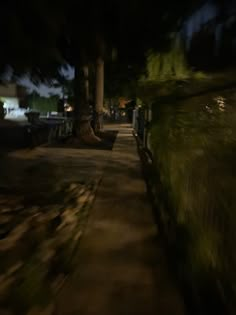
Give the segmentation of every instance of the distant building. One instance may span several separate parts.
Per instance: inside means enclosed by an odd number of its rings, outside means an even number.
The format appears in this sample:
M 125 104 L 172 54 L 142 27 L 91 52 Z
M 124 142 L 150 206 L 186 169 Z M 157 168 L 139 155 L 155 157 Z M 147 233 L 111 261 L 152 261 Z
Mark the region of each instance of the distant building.
M 13 83 L 9 83 L 11 84 L 4 85 L 0 85 L 0 99 L 4 104 L 3 106 L 6 112 L 6 114 L 10 114 L 10 112 L 19 109 L 20 107 L 24 107 L 24 102 L 26 95 L 26 90 L 25 88 Z

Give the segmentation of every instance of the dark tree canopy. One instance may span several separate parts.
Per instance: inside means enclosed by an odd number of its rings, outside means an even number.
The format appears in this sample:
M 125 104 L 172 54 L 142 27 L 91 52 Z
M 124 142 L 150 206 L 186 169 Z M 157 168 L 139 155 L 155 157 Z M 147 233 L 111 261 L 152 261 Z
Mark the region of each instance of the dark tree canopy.
M 145 51 L 150 48 L 165 49 L 169 33 L 176 30 L 184 18 L 195 6 L 201 2 L 197 1 L 151 0 L 115 0 L 111 1 L 105 0 L 98 1 L 92 0 L 82 0 L 78 1 L 68 0 L 60 0 L 55 3 L 45 0 L 13 0 L 0 4 L 1 14 L 0 26 L 2 31 L 2 48 L 0 54 L 0 71 L 3 72 L 6 64 L 11 65 L 17 74 L 28 70 L 40 77 L 49 77 L 55 74 L 59 66 L 67 63 L 72 65 L 87 62 L 94 59 L 97 54 L 108 55 L 112 48 L 116 48 L 118 57 L 123 63 L 132 64 L 141 64 Z
M 52 75 L 52 70 L 56 69 L 63 61 L 58 48 L 58 43 L 64 19 L 62 11 L 45 0 L 40 0 L 30 1 L 24 0 L 20 1 L 15 0 L 11 1 L 6 1 L 0 3 L 1 14 L 0 25 L 2 42 L 0 56 L 0 70 L 2 73 L 7 65 L 11 65 L 13 68 L 16 74 L 21 74 L 27 71 L 30 71 L 42 78 Z

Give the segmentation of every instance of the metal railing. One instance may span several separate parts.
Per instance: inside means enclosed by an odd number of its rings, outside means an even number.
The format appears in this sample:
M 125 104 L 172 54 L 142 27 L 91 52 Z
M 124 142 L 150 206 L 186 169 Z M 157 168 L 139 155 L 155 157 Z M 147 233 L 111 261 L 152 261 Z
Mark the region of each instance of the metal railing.
M 143 147 L 150 152 L 152 152 L 150 137 L 150 129 L 152 118 L 152 110 L 149 108 L 138 108 L 133 110 L 133 120 L 132 124 L 133 128 L 135 131 L 141 142 Z

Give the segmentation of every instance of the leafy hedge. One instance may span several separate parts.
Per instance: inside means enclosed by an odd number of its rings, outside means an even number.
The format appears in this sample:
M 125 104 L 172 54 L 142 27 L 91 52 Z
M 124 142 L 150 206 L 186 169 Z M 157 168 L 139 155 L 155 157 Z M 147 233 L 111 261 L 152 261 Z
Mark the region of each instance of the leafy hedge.
M 191 98 L 174 104 L 153 104 L 153 120 L 151 132 L 152 149 L 154 157 L 154 167 L 159 174 L 159 178 L 162 189 L 160 199 L 168 201 L 168 205 L 159 205 L 160 209 L 164 209 L 162 215 L 168 227 L 168 233 L 172 235 L 172 243 L 176 255 L 181 276 L 199 282 L 204 281 L 208 278 L 212 279 L 226 300 L 236 295 L 236 253 L 234 247 L 236 240 L 236 162 L 235 158 L 236 146 L 236 108 L 234 108 L 234 91 L 229 91 L 223 95 L 211 94 L 204 96 Z

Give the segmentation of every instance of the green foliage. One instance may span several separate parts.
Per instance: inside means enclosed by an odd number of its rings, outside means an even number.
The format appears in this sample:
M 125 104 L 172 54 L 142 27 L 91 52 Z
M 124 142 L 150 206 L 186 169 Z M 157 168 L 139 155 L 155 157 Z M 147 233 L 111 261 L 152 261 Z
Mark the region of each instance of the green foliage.
M 153 125 L 151 134 L 155 165 L 160 174 L 161 183 L 173 210 L 170 215 L 172 220 L 177 225 L 176 248 L 181 248 L 187 266 L 184 272 L 197 275 L 204 273 L 208 274 L 212 273 L 217 274 L 220 280 L 225 281 L 233 288 L 236 277 L 236 257 L 233 244 L 236 240 L 236 216 L 235 212 L 236 200 L 234 189 L 236 182 L 236 173 L 234 152 L 236 148 L 236 114 L 230 105 L 234 102 L 231 90 L 220 96 L 216 94 L 188 99 L 175 104 L 157 104 L 153 108 Z M 188 243 L 178 233 L 183 230 Z
M 195 71 L 197 72 L 193 72 L 192 75 L 193 78 L 199 80 L 209 79 L 210 77 L 209 75 L 201 71 Z
M 41 97 L 35 94 L 32 94 L 28 99 L 28 105 L 31 109 L 36 110 L 44 114 L 45 114 L 48 112 L 57 111 L 59 98 L 58 96 L 53 96 L 48 98 L 44 97 Z
M 187 65 L 184 49 L 181 42 L 180 38 L 177 36 L 172 42 L 172 44 L 170 48 L 167 52 L 157 53 L 152 50 L 149 51 L 147 55 L 147 63 L 146 68 L 147 73 L 146 80 L 151 81 L 157 81 L 175 79 L 185 79 L 190 76 L 190 72 Z
M 143 106 L 144 105 L 143 101 L 139 98 L 137 98 L 136 101 L 137 106 Z
M 162 55 L 158 54 L 153 53 L 155 52 L 149 51 L 147 58 L 147 67 L 148 79 L 151 80 L 156 80 L 158 77 L 161 71 L 161 56 Z
M 214 73 L 192 72 L 190 77 L 186 80 L 182 80 L 172 79 L 165 81 L 139 81 L 137 88 L 137 96 L 143 101 L 148 104 L 152 104 L 157 102 L 161 103 L 168 103 L 176 101 L 178 99 L 184 99 L 189 98 L 195 96 L 207 95 L 211 92 L 219 91 L 224 91 L 233 87 L 236 85 L 235 74 L 234 70 L 231 70 L 222 72 L 218 73 Z

